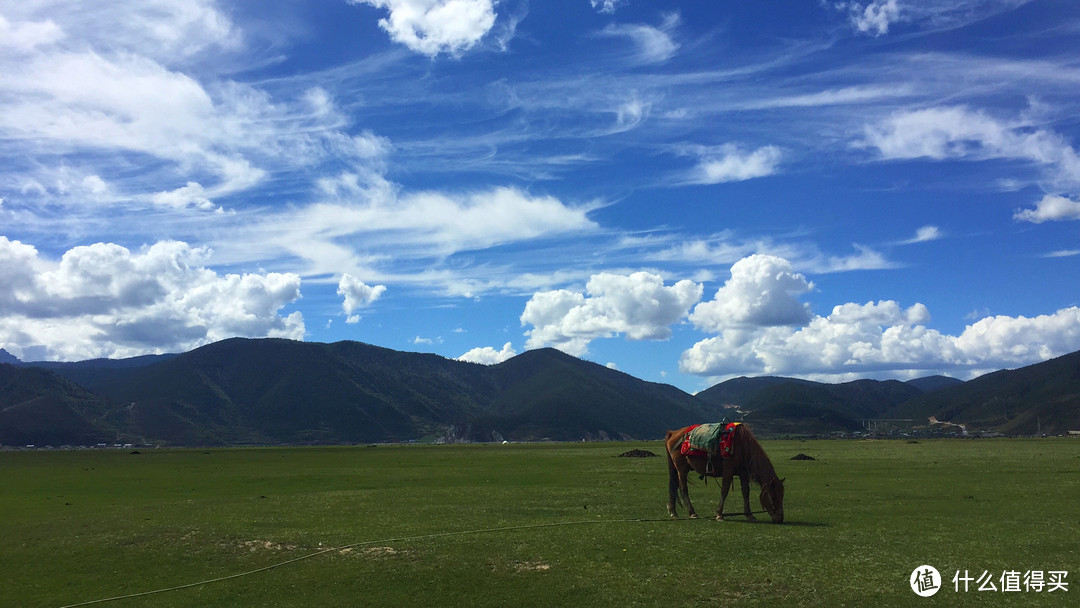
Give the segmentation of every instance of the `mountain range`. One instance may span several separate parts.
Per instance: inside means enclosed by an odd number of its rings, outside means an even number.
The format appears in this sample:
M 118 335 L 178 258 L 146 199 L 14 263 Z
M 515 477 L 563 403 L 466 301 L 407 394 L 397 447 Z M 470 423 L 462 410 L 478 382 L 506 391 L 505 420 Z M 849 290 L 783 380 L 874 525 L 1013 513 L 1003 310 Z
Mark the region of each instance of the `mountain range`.
M 120 443 L 199 446 L 210 445 L 315 444 L 397 441 L 454 441 L 648 439 L 662 437 L 664 430 L 726 418 L 745 420 L 760 434 L 818 435 L 859 430 L 866 421 L 896 420 L 913 427 L 926 427 L 931 419 L 1015 434 L 1057 433 L 1080 428 L 1080 352 L 1021 369 L 997 372 L 966 382 L 939 376 L 905 382 L 864 380 L 833 385 L 781 377 L 735 378 L 692 396 L 670 385 L 653 383 L 548 348 L 529 351 L 490 367 L 429 354 L 403 352 L 351 341 L 329 344 L 273 339 L 233 339 L 214 343 L 186 353 L 70 363 L 21 362 L 0 349 L 0 415 L 0 445 L 84 445 Z

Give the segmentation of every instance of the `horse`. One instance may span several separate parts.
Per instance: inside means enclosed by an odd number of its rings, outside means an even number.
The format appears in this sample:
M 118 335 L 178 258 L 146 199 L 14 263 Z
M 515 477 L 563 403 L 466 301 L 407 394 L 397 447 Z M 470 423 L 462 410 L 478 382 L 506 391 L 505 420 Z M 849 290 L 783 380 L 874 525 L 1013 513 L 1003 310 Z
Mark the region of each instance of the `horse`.
M 722 458 L 718 453 L 708 452 L 704 455 L 682 455 L 681 444 L 693 426 L 666 432 L 665 439 L 669 472 L 669 489 L 668 510 L 671 517 L 677 517 L 676 502 L 684 504 L 691 519 L 698 517 L 688 495 L 687 476 L 691 469 L 701 475 L 717 476 L 717 471 L 722 478 L 721 496 L 716 513 L 716 520 L 724 521 L 723 508 L 734 476 L 739 475 L 743 498 L 744 513 L 749 521 L 756 521 L 750 506 L 749 493 L 751 480 L 761 487 L 759 499 L 761 504 L 769 514 L 773 523 L 783 523 L 784 517 L 783 501 L 785 480 L 778 477 L 771 462 L 760 444 L 745 424 L 738 424 L 729 432 L 733 433 L 731 458 Z

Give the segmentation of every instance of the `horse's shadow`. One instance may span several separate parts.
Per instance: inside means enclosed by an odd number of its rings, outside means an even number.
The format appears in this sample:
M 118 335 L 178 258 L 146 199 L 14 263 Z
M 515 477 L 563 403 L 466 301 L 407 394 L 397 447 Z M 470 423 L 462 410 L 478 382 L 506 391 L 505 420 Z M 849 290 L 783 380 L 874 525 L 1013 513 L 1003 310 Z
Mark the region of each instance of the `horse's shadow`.
M 800 521 L 785 520 L 783 524 L 775 524 L 778 528 L 791 527 L 824 528 L 832 527 L 830 523 L 822 522 Z M 749 521 L 742 517 L 737 515 L 726 517 L 724 521 L 719 523 L 726 525 L 732 524 L 755 525 L 775 525 L 766 519 L 759 519 L 756 521 Z M 717 521 L 713 518 L 702 517 L 697 519 L 703 521 Z M 689 517 L 685 520 L 691 520 Z M 678 521 L 677 519 L 671 521 Z

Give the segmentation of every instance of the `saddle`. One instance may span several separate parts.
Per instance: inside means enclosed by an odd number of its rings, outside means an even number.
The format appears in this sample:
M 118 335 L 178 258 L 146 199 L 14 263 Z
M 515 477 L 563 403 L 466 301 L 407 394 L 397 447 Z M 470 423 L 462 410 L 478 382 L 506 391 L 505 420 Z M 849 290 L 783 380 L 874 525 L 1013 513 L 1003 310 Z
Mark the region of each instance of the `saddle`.
M 680 450 L 683 455 L 705 457 L 718 454 L 722 458 L 732 458 L 733 429 L 741 423 L 724 421 L 719 423 L 702 424 L 689 427 L 684 437 Z

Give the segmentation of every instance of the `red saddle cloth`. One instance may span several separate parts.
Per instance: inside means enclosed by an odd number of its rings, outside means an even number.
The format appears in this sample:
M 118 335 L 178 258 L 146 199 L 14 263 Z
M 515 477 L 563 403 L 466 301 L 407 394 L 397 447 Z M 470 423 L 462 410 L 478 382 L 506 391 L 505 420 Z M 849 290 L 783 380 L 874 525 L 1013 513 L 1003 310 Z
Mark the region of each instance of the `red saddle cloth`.
M 717 451 L 722 458 L 731 458 L 732 452 L 733 435 L 732 430 L 741 423 L 736 422 L 725 424 L 719 433 L 720 437 Z M 680 450 L 683 455 L 700 456 L 707 456 L 709 452 L 706 446 L 693 445 L 690 438 L 693 430 L 704 425 L 693 425 L 687 428 Z

